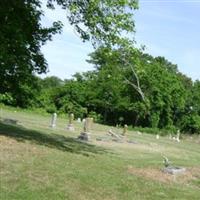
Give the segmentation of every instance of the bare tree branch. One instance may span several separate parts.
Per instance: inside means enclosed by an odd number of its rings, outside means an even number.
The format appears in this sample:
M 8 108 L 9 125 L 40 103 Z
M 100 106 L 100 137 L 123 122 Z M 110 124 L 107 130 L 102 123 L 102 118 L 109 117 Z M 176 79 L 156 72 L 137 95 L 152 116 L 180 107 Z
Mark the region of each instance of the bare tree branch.
M 143 101 L 145 101 L 145 96 L 141 88 L 139 78 L 132 65 L 129 64 L 126 60 L 127 59 L 124 59 L 124 63 L 128 66 L 130 66 L 132 72 L 134 77 L 136 78 L 136 83 L 138 84 L 135 84 L 129 80 L 125 77 L 124 78 L 126 83 L 132 86 L 140 95 Z

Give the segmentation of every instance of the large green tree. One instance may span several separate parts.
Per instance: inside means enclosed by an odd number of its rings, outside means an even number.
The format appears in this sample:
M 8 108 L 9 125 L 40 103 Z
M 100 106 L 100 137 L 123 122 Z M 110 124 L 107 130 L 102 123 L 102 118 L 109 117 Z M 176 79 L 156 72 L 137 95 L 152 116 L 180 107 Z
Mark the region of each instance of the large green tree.
M 23 103 L 21 96 L 26 94 L 24 98 L 32 97 L 31 91 L 36 88 L 33 83 L 37 84 L 37 81 L 34 81 L 34 74 L 41 73 L 45 73 L 47 70 L 47 63 L 41 51 L 41 46 L 51 39 L 53 34 L 60 32 L 62 26 L 61 22 L 54 22 L 51 27 L 43 27 L 41 24 L 41 18 L 43 14 L 41 7 L 42 0 L 0 0 L 0 22 L 1 26 L 0 33 L 0 79 L 3 86 L 0 89 L 0 93 L 9 92 L 15 100 L 15 104 L 21 106 L 27 105 L 27 101 Z M 133 10 L 137 8 L 137 0 L 47 0 L 42 3 L 46 3 L 47 7 L 53 9 L 56 4 L 66 10 L 68 20 L 83 40 L 83 41 L 90 40 L 96 48 L 100 44 L 111 46 L 121 45 L 125 46 L 132 41 L 124 36 L 124 31 L 133 33 L 134 31 Z
M 28 97 L 32 98 L 32 91 L 35 87 L 34 83 L 36 83 L 34 76 L 34 73 L 41 73 L 46 72 L 47 68 L 47 63 L 41 51 L 41 46 L 45 44 L 45 42 L 51 39 L 52 35 L 60 31 L 61 29 L 61 23 L 57 22 L 53 23 L 52 27 L 42 27 L 40 20 L 42 15 L 41 7 L 41 2 L 37 0 L 2 0 L 0 3 L 0 22 L 1 26 L 0 33 L 0 78 L 2 86 L 0 89 L 0 93 L 10 92 L 15 100 L 16 105 L 23 106 L 27 103 L 22 101 L 24 95 L 24 99 L 28 98 Z
M 60 6 L 67 11 L 67 17 L 71 25 L 75 26 L 75 29 L 80 36 L 84 40 L 91 40 L 93 44 L 98 46 L 99 44 L 104 45 L 110 46 L 115 45 L 124 45 L 135 40 L 132 34 L 132 39 L 125 37 L 126 33 L 134 33 L 135 29 L 135 26 L 133 18 L 134 12 L 132 11 L 138 8 L 138 0 L 48 0 L 46 5 L 50 8 L 54 10 L 56 2 Z
M 101 47 L 91 54 L 89 62 L 95 65 L 98 73 L 91 86 L 98 86 L 93 95 L 94 99 L 93 101 L 97 110 L 98 107 L 98 112 L 106 113 L 105 121 L 116 121 L 116 117 L 122 116 L 126 122 L 137 126 L 149 126 L 155 128 L 173 127 L 176 123 L 179 113 L 184 112 L 184 108 L 186 103 L 187 94 L 183 83 L 179 76 L 177 67 L 164 58 L 160 57 L 155 58 L 136 49 L 132 48 L 127 51 L 127 49 L 119 49 L 113 50 Z M 111 113 L 115 113 L 114 117 Z

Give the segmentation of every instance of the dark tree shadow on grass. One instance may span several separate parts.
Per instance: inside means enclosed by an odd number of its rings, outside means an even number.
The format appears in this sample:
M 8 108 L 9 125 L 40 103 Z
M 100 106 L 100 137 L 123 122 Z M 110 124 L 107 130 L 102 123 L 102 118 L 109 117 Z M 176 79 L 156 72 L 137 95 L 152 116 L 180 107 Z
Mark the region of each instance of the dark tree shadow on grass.
M 79 141 L 76 139 L 71 137 L 67 137 L 57 134 L 52 134 L 54 133 L 49 134 L 29 129 L 23 128 L 25 127 L 15 125 L 7 124 L 0 122 L 0 135 L 3 135 L 14 139 L 21 142 L 28 141 L 35 144 L 42 145 L 60 150 L 83 155 L 88 156 L 92 153 L 99 154 L 106 153 L 105 149 L 88 143 Z

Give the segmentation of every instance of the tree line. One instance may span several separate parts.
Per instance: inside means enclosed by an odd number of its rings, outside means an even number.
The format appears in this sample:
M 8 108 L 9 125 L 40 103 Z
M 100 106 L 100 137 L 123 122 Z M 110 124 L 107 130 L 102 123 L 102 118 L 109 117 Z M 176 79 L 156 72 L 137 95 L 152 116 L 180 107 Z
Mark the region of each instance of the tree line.
M 135 29 L 134 18 L 134 10 L 138 8 L 138 0 L 96 0 L 92 1 L 82 0 L 47 0 L 46 4 L 49 9 L 56 9 L 56 4 L 66 11 L 68 20 L 83 41 L 91 41 L 95 50 L 89 56 L 88 62 L 94 66 L 94 70 L 83 73 L 78 73 L 74 74 L 73 78 L 68 80 L 61 80 L 57 77 L 50 77 L 43 79 L 39 78 L 37 74 L 45 73 L 48 69 L 47 63 L 41 51 L 41 46 L 52 39 L 53 35 L 62 32 L 62 22 L 53 22 L 51 27 L 42 27 L 41 20 L 43 13 L 41 0 L 2 0 L 0 3 L 0 20 L 1 24 L 0 35 L 0 79 L 1 83 L 0 92 L 0 103 L 25 108 L 37 108 L 50 112 L 66 113 L 73 112 L 76 117 L 84 117 L 88 115 L 93 116 L 97 122 L 114 125 L 117 124 L 127 124 L 136 127 L 145 127 L 163 129 L 174 131 L 180 128 L 182 132 L 195 133 L 200 133 L 200 81 L 193 81 L 188 77 L 178 71 L 177 65 L 173 64 L 164 57 L 154 57 L 135 47 L 134 35 Z M 132 35 L 132 39 L 125 37 L 125 31 Z
M 34 89 L 30 89 L 24 85 L 26 92 L 19 93 L 6 93 L 8 97 L 1 98 L 1 102 L 6 104 L 28 108 L 40 108 L 50 113 L 56 112 L 60 114 L 74 113 L 76 118 L 90 116 L 94 117 L 97 122 L 113 125 L 119 124 L 120 125 L 127 124 L 136 127 L 143 127 L 165 129 L 171 131 L 175 131 L 179 128 L 182 132 L 191 133 L 200 133 L 200 81 L 193 81 L 178 70 L 177 65 L 173 64 L 163 57 L 154 57 L 145 53 L 141 50 L 135 49 L 128 55 L 124 55 L 121 50 L 114 50 L 109 48 L 101 47 L 89 55 L 88 62 L 94 66 L 94 70 L 82 73 L 77 73 L 70 79 L 62 80 L 54 76 L 42 79 L 34 75 L 33 81 Z M 122 59 L 118 56 L 126 56 L 126 63 L 122 62 Z M 143 93 L 142 97 L 138 89 Z

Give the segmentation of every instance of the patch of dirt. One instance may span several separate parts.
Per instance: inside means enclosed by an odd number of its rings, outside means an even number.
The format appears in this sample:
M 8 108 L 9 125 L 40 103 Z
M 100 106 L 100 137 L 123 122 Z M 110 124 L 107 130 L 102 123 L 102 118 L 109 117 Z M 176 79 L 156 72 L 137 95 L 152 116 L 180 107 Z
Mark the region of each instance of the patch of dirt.
M 176 175 L 167 174 L 163 172 L 162 171 L 161 169 L 153 168 L 136 168 L 132 166 L 129 166 L 127 170 L 128 170 L 128 173 L 133 174 L 137 176 L 143 177 L 150 180 L 157 181 L 162 183 L 166 183 L 168 184 L 173 183 L 184 184 L 188 184 L 192 183 L 192 181 L 200 179 L 200 166 L 198 167 L 194 167 L 186 168 L 186 172 L 182 174 Z
M 39 148 L 37 145 L 31 144 L 31 143 L 27 141 L 21 142 L 9 137 L 3 136 L 0 135 L 0 153 L 5 156 L 10 154 L 14 156 L 24 156 L 24 154 L 28 154 L 27 155 L 31 154 L 32 156 L 35 155 L 39 156 L 43 156 L 45 153 L 44 149 Z
M 17 143 L 17 141 L 9 138 L 5 136 L 1 135 L 0 136 L 0 143 L 3 144 L 4 143 L 8 145 L 12 145 L 13 143 Z

